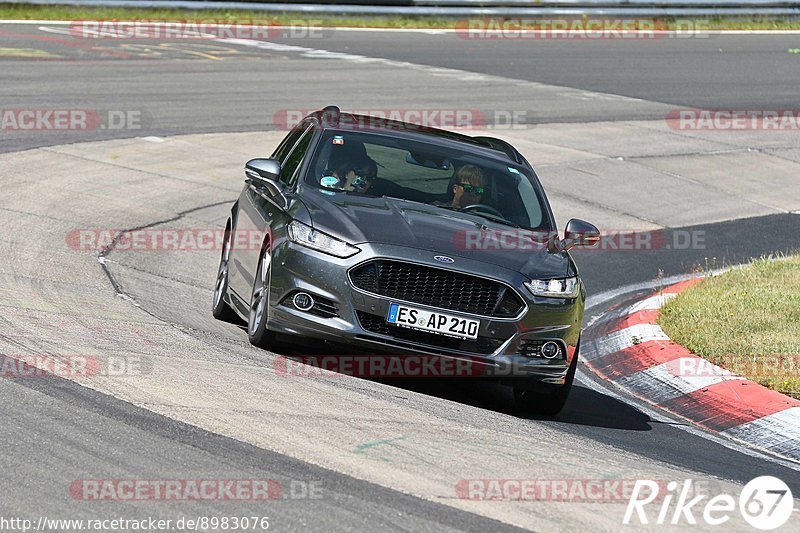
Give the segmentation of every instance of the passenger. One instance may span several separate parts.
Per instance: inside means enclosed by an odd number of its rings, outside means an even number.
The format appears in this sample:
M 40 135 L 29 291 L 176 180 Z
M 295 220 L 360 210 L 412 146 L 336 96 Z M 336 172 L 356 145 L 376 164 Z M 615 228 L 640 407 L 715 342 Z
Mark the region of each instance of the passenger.
M 326 176 L 322 178 L 321 184 L 326 187 L 335 188 L 346 191 L 353 192 L 366 193 L 372 185 L 377 175 L 377 163 L 369 157 L 365 157 L 355 162 L 341 162 L 339 166 L 329 171 Z
M 368 192 L 372 186 L 377 175 L 377 163 L 372 159 L 367 157 L 354 165 L 345 175 L 345 179 L 344 190 L 351 191 L 362 193 Z

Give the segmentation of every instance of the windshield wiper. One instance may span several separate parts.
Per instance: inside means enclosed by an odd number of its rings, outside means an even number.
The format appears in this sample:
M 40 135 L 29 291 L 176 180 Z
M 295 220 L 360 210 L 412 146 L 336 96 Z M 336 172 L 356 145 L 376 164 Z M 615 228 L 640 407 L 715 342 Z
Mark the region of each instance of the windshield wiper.
M 388 195 L 382 195 L 381 198 L 392 200 L 402 201 L 403 202 L 407 202 L 424 205 L 431 206 L 433 205 L 431 204 L 415 200 L 413 200 L 405 198 L 396 197 Z
M 478 216 L 497 223 L 511 227 L 518 228 L 523 228 L 518 224 L 505 218 L 492 215 L 492 214 L 480 211 L 474 211 L 466 212 L 455 210 L 451 207 L 447 205 L 437 205 L 429 203 L 386 195 L 382 195 L 381 197 L 387 199 L 404 201 L 448 210 L 456 212 L 462 212 L 466 214 Z
M 490 214 L 485 212 L 479 211 L 470 211 L 465 213 L 468 214 L 478 216 L 494 222 L 516 228 L 521 228 L 520 225 L 507 219 Z

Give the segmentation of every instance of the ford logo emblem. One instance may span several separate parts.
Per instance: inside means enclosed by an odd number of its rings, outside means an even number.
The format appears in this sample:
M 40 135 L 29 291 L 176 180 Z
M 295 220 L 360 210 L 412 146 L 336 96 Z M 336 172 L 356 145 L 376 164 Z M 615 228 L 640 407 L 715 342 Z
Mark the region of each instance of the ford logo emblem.
M 434 256 L 434 259 L 439 262 L 444 263 L 454 263 L 455 261 L 453 258 L 445 256 L 437 255 L 438 256 Z

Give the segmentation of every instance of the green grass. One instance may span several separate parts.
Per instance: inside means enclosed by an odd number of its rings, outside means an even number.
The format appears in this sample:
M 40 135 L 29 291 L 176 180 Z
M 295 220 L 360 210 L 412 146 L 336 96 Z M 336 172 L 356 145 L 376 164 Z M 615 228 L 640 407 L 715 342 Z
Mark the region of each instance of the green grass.
M 203 21 L 210 22 L 297 25 L 405 28 L 453 28 L 459 20 L 463 21 L 466 17 L 449 18 L 443 17 L 383 16 L 339 16 L 295 13 L 277 13 L 249 10 L 186 10 L 171 8 L 112 8 L 84 6 L 7 4 L 0 3 L 0 19 L 65 20 L 156 20 Z M 727 29 L 740 30 L 800 30 L 800 20 L 743 17 L 727 19 L 698 19 L 696 23 L 692 20 L 663 20 L 670 29 L 692 27 L 711 30 Z
M 753 261 L 750 265 L 708 278 L 680 294 L 661 309 L 659 323 L 670 338 L 698 355 L 722 367 L 774 389 L 795 397 L 800 397 L 800 254 L 780 259 L 764 258 Z

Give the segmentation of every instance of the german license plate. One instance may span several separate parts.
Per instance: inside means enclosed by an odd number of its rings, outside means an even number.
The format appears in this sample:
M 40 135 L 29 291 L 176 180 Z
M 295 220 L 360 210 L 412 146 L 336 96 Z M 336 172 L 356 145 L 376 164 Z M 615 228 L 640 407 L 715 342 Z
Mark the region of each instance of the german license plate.
M 477 339 L 480 321 L 428 310 L 420 309 L 391 302 L 387 319 L 388 323 L 400 326 L 458 338 Z

